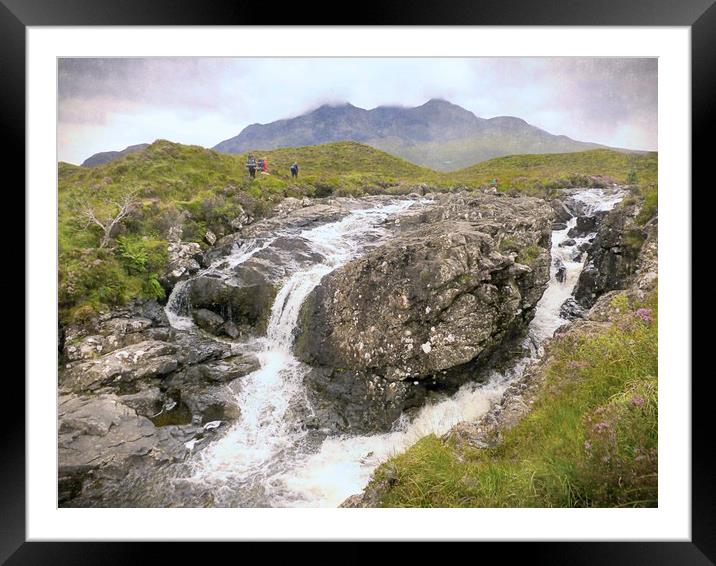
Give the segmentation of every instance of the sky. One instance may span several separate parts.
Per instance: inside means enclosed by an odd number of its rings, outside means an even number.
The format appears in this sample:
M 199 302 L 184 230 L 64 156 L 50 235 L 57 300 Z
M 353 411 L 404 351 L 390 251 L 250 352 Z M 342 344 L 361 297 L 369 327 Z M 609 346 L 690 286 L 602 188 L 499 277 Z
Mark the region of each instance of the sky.
M 381 105 L 418 106 L 433 98 L 441 98 L 461 106 L 484 118 L 505 115 L 517 116 L 542 129 L 579 140 L 632 149 L 657 150 L 657 60 L 653 58 L 562 58 L 63 58 L 58 60 L 58 160 L 78 164 L 96 152 L 122 149 L 129 145 L 162 139 L 210 147 L 237 134 L 247 125 L 297 116 L 325 104 L 348 102 L 367 110 Z

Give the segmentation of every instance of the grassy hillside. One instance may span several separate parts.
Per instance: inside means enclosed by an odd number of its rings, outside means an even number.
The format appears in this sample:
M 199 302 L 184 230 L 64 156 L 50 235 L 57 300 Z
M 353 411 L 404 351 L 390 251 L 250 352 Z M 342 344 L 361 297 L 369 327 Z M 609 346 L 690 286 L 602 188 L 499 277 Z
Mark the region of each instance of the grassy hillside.
M 504 434 L 503 442 L 492 448 L 480 449 L 464 448 L 429 435 L 376 470 L 370 488 L 378 489 L 380 507 L 648 507 L 657 505 L 657 390 L 658 386 L 657 341 L 657 299 L 654 294 L 645 304 L 632 304 L 622 295 L 613 300 L 622 314 L 602 333 L 576 333 L 554 341 L 550 349 L 550 359 L 544 371 L 544 384 L 540 387 L 531 412 L 516 426 Z
M 285 197 L 361 194 L 397 190 L 419 181 L 434 180 L 436 173 L 363 145 L 350 142 L 266 152 L 256 156 L 268 158 L 270 175 L 258 175 L 254 181 L 248 178 L 245 155 L 227 155 L 196 146 L 187 146 L 159 139 L 146 149 L 90 169 L 61 162 L 58 167 L 59 263 L 59 298 L 60 314 L 63 321 L 89 315 L 104 305 L 120 304 L 132 297 L 164 297 L 158 278 L 167 264 L 167 239 L 170 226 L 182 225 L 184 241 L 202 242 L 207 230 L 211 230 L 219 237 L 230 231 L 230 222 L 244 211 L 257 218 L 264 216 Z M 130 192 L 138 203 L 133 212 L 115 230 L 112 245 L 99 249 L 102 230 L 88 222 L 82 211 L 89 207 L 99 219 L 115 215 L 122 197 Z M 298 182 L 291 181 L 289 166 L 295 160 L 301 165 Z
M 514 188 L 531 192 L 546 189 L 573 186 L 583 186 L 590 183 L 589 177 L 596 176 L 609 178 L 618 183 L 638 184 L 648 186 L 657 182 L 657 156 L 655 152 L 641 154 L 625 153 L 611 150 L 600 149 L 573 153 L 517 155 L 497 158 L 454 172 L 450 176 L 454 182 L 475 185 L 487 184 L 496 177 L 500 189 Z
M 319 192 L 324 192 L 328 188 L 340 194 L 363 194 L 377 188 L 424 182 L 440 183 L 442 179 L 439 174 L 429 169 L 419 166 L 366 145 L 355 142 L 336 142 L 325 144 L 293 148 L 282 148 L 268 151 L 254 152 L 256 159 L 267 157 L 269 172 L 277 185 L 292 184 L 289 167 L 295 160 L 299 165 L 299 175 L 298 184 L 308 192 L 318 187 Z M 239 163 L 245 164 L 248 153 L 242 153 L 235 156 Z
M 244 211 L 256 218 L 264 216 L 285 197 L 408 193 L 414 191 L 416 184 L 428 184 L 434 191 L 486 186 L 497 176 L 499 191 L 518 191 L 545 196 L 555 187 L 581 185 L 589 175 L 604 175 L 618 182 L 648 183 L 656 179 L 656 155 L 632 156 L 605 150 L 553 155 L 533 155 L 498 158 L 452 174 L 437 173 L 357 142 L 342 142 L 256 153 L 257 158 L 267 158 L 269 174 L 250 181 L 245 167 L 246 154 L 234 155 L 158 140 L 145 149 L 92 169 L 63 163 L 58 164 L 59 268 L 59 302 L 61 319 L 65 321 L 90 314 L 103 306 L 119 304 L 133 297 L 164 297 L 164 291 L 157 280 L 167 264 L 167 240 L 169 228 L 180 224 L 183 229 L 183 241 L 202 242 L 208 229 L 220 237 L 231 230 L 229 223 Z M 99 219 L 115 215 L 122 196 L 133 194 L 137 204 L 132 213 L 116 226 L 111 244 L 100 249 L 101 230 L 88 222 L 82 211 L 90 207 Z M 296 160 L 301 170 L 297 181 L 291 180 L 289 167 Z M 653 187 L 651 200 L 656 207 L 656 191 Z

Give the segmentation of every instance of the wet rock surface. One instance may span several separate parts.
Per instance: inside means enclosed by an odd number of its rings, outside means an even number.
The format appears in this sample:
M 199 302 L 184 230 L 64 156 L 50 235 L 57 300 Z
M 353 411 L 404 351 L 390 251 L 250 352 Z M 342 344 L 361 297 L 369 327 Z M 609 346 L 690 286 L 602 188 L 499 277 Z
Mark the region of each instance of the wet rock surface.
M 398 418 L 422 406 L 430 396 L 454 390 L 467 379 L 480 379 L 481 371 L 516 353 L 550 277 L 550 233 L 558 214 L 587 215 L 580 202 L 566 197 L 559 206 L 536 199 L 472 193 L 433 196 L 433 205 L 408 210 L 385 221 L 386 238 L 361 240 L 363 255 L 326 275 L 301 307 L 294 352 L 308 367 L 303 378 L 309 403 L 294 398 L 284 416 L 292 425 L 322 439 L 331 432 L 372 432 L 389 430 Z M 238 233 L 219 239 L 201 259 L 202 266 L 216 268 L 186 281 L 189 312 L 197 327 L 185 331 L 170 327 L 162 307 L 153 301 L 138 302 L 99 317 L 87 325 L 62 329 L 60 384 L 60 506 L 184 505 L 215 505 L 221 498 L 209 489 L 176 479 L 188 456 L 212 444 L 241 416 L 236 395 L 251 390 L 245 378 L 261 366 L 243 339 L 264 333 L 276 294 L 290 275 L 326 260 L 300 237 L 301 230 L 342 219 L 355 207 L 365 206 L 364 199 L 329 199 L 317 205 L 311 201 L 289 201 L 273 218 L 241 227 Z M 644 227 L 643 251 L 634 264 L 633 280 L 647 288 L 655 282 L 649 270 L 656 264 L 656 224 Z M 261 503 L 267 500 L 259 484 L 250 484 L 236 501 Z M 261 244 L 243 264 L 232 263 L 249 240 Z M 576 301 L 568 306 L 577 318 L 585 313 Z M 152 475 L 150 487 L 142 479 Z M 592 319 L 580 323 L 601 324 Z
M 297 356 L 314 367 L 306 379 L 315 405 L 323 409 L 335 403 L 334 417 L 321 410 L 318 418 L 338 429 L 385 430 L 403 409 L 419 403 L 427 388 L 452 385 L 474 374 L 479 363 L 493 354 L 508 338 L 523 333 L 549 280 L 549 250 L 552 210 L 544 201 L 527 198 L 508 199 L 485 195 L 451 195 L 429 208 L 400 216 L 400 235 L 325 277 L 305 301 L 301 312 L 296 349 Z
M 649 294 L 656 289 L 658 273 L 657 218 L 653 218 L 642 227 L 646 236 L 637 255 L 634 271 L 624 289 L 606 291 L 594 300 L 590 308 L 585 309 L 572 298 L 568 299 L 562 307 L 562 316 L 573 321 L 558 328 L 554 338 L 546 340 L 543 344 L 541 357 L 527 366 L 525 371 L 508 385 L 501 399 L 483 416 L 476 420 L 460 422 L 452 427 L 442 438 L 444 442 L 449 442 L 459 447 L 468 447 L 473 450 L 495 447 L 503 441 L 504 435 L 531 412 L 535 399 L 543 386 L 546 368 L 552 361 L 550 347 L 553 340 L 562 340 L 570 336 L 592 335 L 610 327 L 623 314 L 620 309 L 624 302 L 637 302 L 645 300 Z M 381 481 L 372 481 L 363 492 L 348 497 L 340 506 L 354 508 L 378 506 L 382 498 L 392 487 L 390 470 L 385 470 Z M 615 217 L 623 216 L 624 212 L 616 211 Z
M 207 267 L 212 266 L 206 273 L 191 278 L 187 283 L 187 295 L 192 317 L 202 328 L 216 335 L 226 335 L 234 338 L 264 333 L 272 304 L 280 284 L 293 272 L 321 261 L 322 257 L 314 251 L 300 235 L 300 231 L 339 220 L 349 214 L 351 205 L 360 205 L 362 199 L 355 199 L 358 204 L 349 202 L 345 204 L 334 201 L 326 203 L 314 203 L 308 199 L 304 201 L 288 198 L 283 201 L 272 217 L 242 227 L 240 231 L 220 239 L 202 258 L 202 264 Z M 247 241 L 259 249 L 252 250 L 249 258 L 232 267 L 231 258 L 246 252 Z M 222 323 L 206 311 L 212 312 L 223 319 Z
M 574 297 L 578 304 L 584 308 L 590 308 L 603 293 L 617 289 L 624 289 L 630 284 L 636 271 L 641 248 L 648 235 L 647 229 L 637 224 L 635 219 L 640 209 L 638 205 L 633 203 L 617 207 L 604 216 L 599 226 L 594 239 L 586 249 L 587 256 L 586 263 L 575 288 Z
M 59 504 L 75 506 L 89 505 L 98 506 L 120 504 L 107 495 L 127 474 L 154 473 L 163 466 L 182 462 L 191 451 L 207 444 L 208 437 L 220 434 L 219 430 L 205 430 L 203 426 L 212 421 L 228 422 L 240 416 L 235 397 L 242 377 L 258 369 L 259 363 L 255 355 L 235 351 L 231 344 L 218 341 L 197 331 L 185 332 L 170 328 L 161 306 L 152 301 L 137 302 L 103 315 L 82 325 L 65 327 L 59 378 Z

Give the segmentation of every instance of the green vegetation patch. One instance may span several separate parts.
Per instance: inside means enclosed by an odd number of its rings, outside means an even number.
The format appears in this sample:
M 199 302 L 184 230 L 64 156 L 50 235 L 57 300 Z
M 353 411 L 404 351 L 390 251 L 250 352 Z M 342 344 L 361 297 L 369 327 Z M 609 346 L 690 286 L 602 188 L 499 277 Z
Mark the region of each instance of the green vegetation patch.
M 497 179 L 498 190 L 507 191 L 511 188 L 534 195 L 543 196 L 557 189 L 572 187 L 602 186 L 607 182 L 612 181 L 621 184 L 635 184 L 648 185 L 657 183 L 657 154 L 653 152 L 639 154 L 600 149 L 574 153 L 517 155 L 497 158 L 460 170 L 450 175 L 454 181 L 476 186 L 490 186 L 493 179 Z

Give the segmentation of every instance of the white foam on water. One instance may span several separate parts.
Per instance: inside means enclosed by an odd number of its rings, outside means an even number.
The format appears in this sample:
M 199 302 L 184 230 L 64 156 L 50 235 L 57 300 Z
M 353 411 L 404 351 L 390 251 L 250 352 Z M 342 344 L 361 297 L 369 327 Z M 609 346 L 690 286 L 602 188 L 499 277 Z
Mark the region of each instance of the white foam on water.
M 303 378 L 308 369 L 291 354 L 292 334 L 302 302 L 324 275 L 360 254 L 360 237 L 379 229 L 378 223 L 391 215 L 407 209 L 413 200 L 377 209 L 356 211 L 341 221 L 301 233 L 327 261 L 290 276 L 279 292 L 273 306 L 263 352 L 259 354 L 261 369 L 244 378 L 237 400 L 242 412 L 239 421 L 232 426 L 228 433 L 201 452 L 195 466 L 193 480 L 215 486 L 217 505 L 252 504 L 289 507 L 335 507 L 351 495 L 361 491 L 378 465 L 428 434 L 442 435 L 458 422 L 477 420 L 488 412 L 502 397 L 506 388 L 534 360 L 535 348 L 505 373 L 493 372 L 484 383 L 467 383 L 450 397 L 445 396 L 422 407 L 412 419 L 401 418 L 392 432 L 379 434 L 329 436 L 317 447 L 306 441 L 307 433 L 291 415 L 291 407 L 306 405 Z M 575 247 L 589 238 L 578 238 L 573 246 L 559 246 L 577 221 L 573 217 L 565 229 L 552 233 L 552 265 L 548 287 L 538 305 L 528 333 L 538 345 L 566 321 L 559 316 L 560 306 L 572 293 L 583 264 L 570 259 Z M 586 189 L 573 197 L 588 205 L 588 214 L 611 209 L 623 196 L 623 192 Z M 566 276 L 562 282 L 556 280 L 555 257 L 565 264 Z M 241 492 L 259 493 L 257 500 L 242 498 Z

